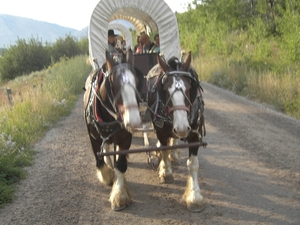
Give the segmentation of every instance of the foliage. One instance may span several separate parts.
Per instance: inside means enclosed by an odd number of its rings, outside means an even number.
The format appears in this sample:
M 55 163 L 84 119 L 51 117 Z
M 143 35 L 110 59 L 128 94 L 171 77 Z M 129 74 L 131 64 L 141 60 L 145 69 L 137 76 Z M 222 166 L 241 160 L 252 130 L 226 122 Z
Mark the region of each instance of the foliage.
M 2 102 L 0 106 L 0 207 L 13 199 L 15 184 L 26 175 L 23 167 L 32 164 L 33 149 L 33 144 L 41 138 L 50 127 L 62 117 L 68 115 L 71 111 L 77 97 L 82 91 L 85 80 L 91 69 L 90 65 L 85 63 L 87 56 L 78 56 L 71 59 L 63 59 L 46 70 L 16 78 L 15 80 L 8 82 L 13 92 L 13 107 L 7 103 Z
M 37 39 L 31 38 L 28 42 L 23 39 L 18 39 L 15 46 L 11 46 L 8 50 L 4 52 L 3 57 L 0 58 L 0 79 L 5 80 L 14 79 L 14 78 L 23 74 L 29 73 L 33 71 L 37 71 L 42 69 L 50 63 L 50 56 L 48 51 L 43 47 L 42 42 Z
M 82 39 L 79 41 L 72 37 L 67 35 L 64 39 L 62 38 L 58 39 L 55 43 L 51 45 L 48 43 L 44 44 L 37 39 L 32 38 L 27 41 L 23 39 L 17 39 L 16 45 L 12 46 L 4 52 L 2 57 L 0 57 L 0 82 L 11 80 L 15 78 L 24 74 L 28 74 L 35 71 L 39 71 L 59 61 L 62 57 L 66 57 L 70 58 L 82 54 L 88 54 L 88 39 L 86 38 Z
M 194 1 L 194 7 L 191 6 L 187 12 L 180 14 L 176 14 L 179 24 L 181 47 L 194 53 L 194 66 L 199 72 L 200 78 L 235 92 L 272 105 L 277 109 L 296 118 L 300 118 L 300 72 L 300 4 L 299 0 L 266 0 L 262 1 L 254 0 L 203 0 L 201 5 Z
M 87 55 L 89 54 L 89 43 L 88 38 L 82 38 L 82 39 L 78 41 L 78 45 L 80 50 L 80 54 Z
M 66 57 L 70 58 L 74 56 L 79 55 L 81 52 L 81 50 L 75 39 L 76 38 L 74 38 L 70 36 L 66 36 L 65 39 L 61 38 L 58 39 L 53 45 L 51 49 L 51 59 L 52 63 L 58 62 L 61 57 Z
M 132 36 L 133 46 L 130 47 L 132 47 L 136 46 L 138 44 L 137 41 L 137 37 L 138 35 L 135 30 L 134 30 L 130 28 L 131 29 L 129 29 Z
M 0 48 L 0 57 L 3 55 L 6 50 L 5 48 Z

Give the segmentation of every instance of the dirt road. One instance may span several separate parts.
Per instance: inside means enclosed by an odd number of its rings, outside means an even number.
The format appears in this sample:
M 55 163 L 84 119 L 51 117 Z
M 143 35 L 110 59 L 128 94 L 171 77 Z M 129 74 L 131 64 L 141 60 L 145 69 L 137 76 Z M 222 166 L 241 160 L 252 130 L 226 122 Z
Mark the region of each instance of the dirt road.
M 133 203 L 122 212 L 115 212 L 111 210 L 108 200 L 110 188 L 100 184 L 96 177 L 95 163 L 83 119 L 82 97 L 78 102 L 72 114 L 47 133 L 44 139 L 35 146 L 37 152 L 35 164 L 28 169 L 28 178 L 20 183 L 14 203 L 0 210 L 0 225 L 43 225 L 79 224 L 87 225 L 110 224 L 224 224 L 300 224 L 300 121 L 293 119 L 225 91 L 204 83 L 205 111 L 208 147 L 199 151 L 200 170 L 199 175 L 199 184 L 207 203 L 205 210 L 200 213 L 190 213 L 180 201 L 181 196 L 184 192 L 187 171 L 186 166 L 187 151 L 182 150 L 180 164 L 173 166 L 175 180 L 173 184 L 160 184 L 156 172 L 147 163 L 147 156 L 143 153 L 130 155 L 130 163 L 126 175 L 133 199 Z M 143 144 L 142 135 L 136 134 L 132 148 L 140 148 Z M 150 139 L 151 144 L 156 143 L 153 134 Z

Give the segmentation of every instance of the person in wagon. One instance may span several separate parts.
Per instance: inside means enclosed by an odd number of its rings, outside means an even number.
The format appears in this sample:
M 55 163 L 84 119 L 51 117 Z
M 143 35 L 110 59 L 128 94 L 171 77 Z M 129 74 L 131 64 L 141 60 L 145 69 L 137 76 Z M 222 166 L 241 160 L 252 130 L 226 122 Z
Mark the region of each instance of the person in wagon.
M 141 36 L 138 36 L 138 43 L 135 47 L 135 53 L 138 54 L 142 54 L 143 47 L 141 43 Z
M 136 42 L 138 43 L 134 46 L 134 53 L 137 53 L 137 49 L 140 45 L 140 36 L 139 34 L 136 38 Z
M 154 37 L 154 43 L 155 43 L 151 49 L 150 48 L 150 53 L 159 53 L 160 51 L 160 45 L 159 34 L 156 34 Z
M 109 31 L 108 29 L 108 50 L 109 52 L 113 52 L 115 48 L 116 42 L 115 33 L 114 35 L 114 30 L 110 29 Z
M 142 53 L 150 53 L 151 48 L 155 45 L 153 44 L 155 43 L 151 42 L 150 37 L 146 34 L 142 34 L 140 40 L 141 44 L 143 47 Z
M 126 40 L 122 40 L 121 45 L 121 49 L 124 57 L 125 56 L 126 56 L 127 51 Z
M 110 29 L 108 31 L 108 53 L 109 51 L 111 55 L 115 61 L 120 63 L 121 62 L 123 61 L 122 53 L 121 49 L 116 48 L 116 36 L 114 32 L 114 30 Z

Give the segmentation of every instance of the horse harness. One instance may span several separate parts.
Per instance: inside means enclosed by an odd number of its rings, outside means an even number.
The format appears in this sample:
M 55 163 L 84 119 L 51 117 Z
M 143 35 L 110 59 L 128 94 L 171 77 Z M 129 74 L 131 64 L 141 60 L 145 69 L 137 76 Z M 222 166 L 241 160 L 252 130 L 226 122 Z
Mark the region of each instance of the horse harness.
M 128 84 L 132 86 L 137 94 L 138 96 L 138 92 L 134 86 L 130 82 L 128 78 L 124 75 L 125 69 L 133 69 L 132 65 L 126 63 L 122 63 L 115 66 L 112 70 L 104 72 L 103 69 L 95 70 L 92 76 L 91 87 L 89 95 L 89 101 L 85 109 L 85 114 L 86 124 L 91 124 L 96 130 L 102 140 L 101 151 L 102 152 L 105 143 L 119 131 L 122 129 L 126 129 L 123 123 L 120 110 L 117 106 L 117 102 L 121 95 L 121 89 L 124 88 L 124 84 Z M 117 72 L 117 70 L 120 70 L 116 77 L 121 76 L 121 87 L 115 96 L 114 96 L 112 92 L 112 88 L 110 78 L 112 74 Z M 111 110 L 109 106 L 104 102 L 99 94 L 100 86 L 104 82 L 105 87 L 109 101 L 113 109 Z M 114 119 L 113 121 L 107 122 L 103 120 L 97 109 L 99 107 L 104 107 L 106 110 Z M 94 139 L 98 139 L 90 132 L 89 133 Z
M 203 90 L 198 79 L 198 76 L 195 71 L 191 68 L 188 72 L 178 71 L 174 71 L 163 73 L 156 74 L 155 78 L 156 78 L 154 85 L 151 88 L 149 78 L 148 81 L 148 91 L 156 94 L 156 99 L 154 103 L 150 108 L 150 110 L 153 114 L 152 119 L 156 126 L 162 128 L 165 123 L 172 125 L 173 123 L 172 119 L 170 115 L 173 111 L 179 109 L 187 111 L 189 123 L 192 124 L 195 122 L 200 125 L 200 119 L 203 114 L 204 110 L 204 103 L 202 93 Z M 175 77 L 175 90 L 171 93 L 169 98 L 167 100 L 163 87 L 165 80 L 168 76 Z M 173 106 L 172 107 L 168 106 L 170 101 L 172 97 L 177 91 L 181 92 L 188 103 L 188 106 L 185 105 Z M 183 90 L 182 85 L 180 81 L 184 76 L 190 80 L 191 88 L 190 99 Z M 190 132 L 199 132 L 193 130 Z

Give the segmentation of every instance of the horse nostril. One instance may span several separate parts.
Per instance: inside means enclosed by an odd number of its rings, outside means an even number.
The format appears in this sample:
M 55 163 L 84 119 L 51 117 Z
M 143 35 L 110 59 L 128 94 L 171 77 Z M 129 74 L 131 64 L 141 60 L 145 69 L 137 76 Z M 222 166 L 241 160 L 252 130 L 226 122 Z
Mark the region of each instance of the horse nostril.
M 179 130 L 177 129 L 179 128 L 175 127 L 173 128 L 172 131 L 175 135 L 181 136 L 185 136 L 186 135 L 191 131 L 191 127 L 189 125 L 188 127 L 187 125 L 186 130 L 181 130 L 183 131 Z

